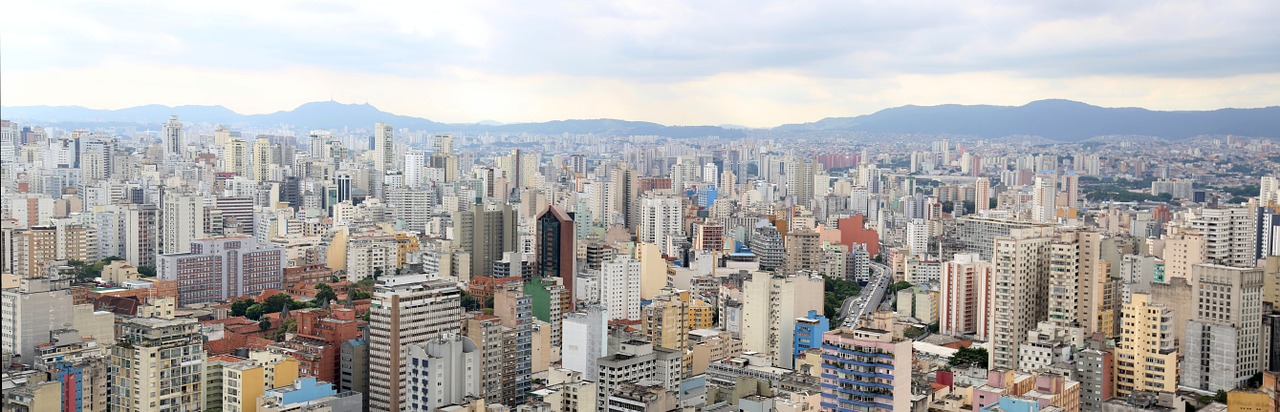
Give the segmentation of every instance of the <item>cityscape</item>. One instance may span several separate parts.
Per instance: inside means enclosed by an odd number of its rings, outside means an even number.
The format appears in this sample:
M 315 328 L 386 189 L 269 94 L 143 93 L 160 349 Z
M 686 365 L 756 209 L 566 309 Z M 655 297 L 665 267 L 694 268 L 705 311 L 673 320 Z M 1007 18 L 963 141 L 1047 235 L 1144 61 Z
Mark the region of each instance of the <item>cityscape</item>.
M 21 9 L 64 13 L 80 25 L 65 32 L 17 21 L 4 32 L 4 103 L 0 123 L 0 254 L 3 411 L 290 412 L 740 412 L 1280 412 L 1280 112 L 1276 60 L 1244 65 L 1280 46 L 1271 20 L 1236 16 L 1236 31 L 1179 29 L 1188 38 L 1260 37 L 1215 53 L 1230 65 L 1200 70 L 1185 43 L 1120 36 L 1170 52 L 1123 54 L 1109 45 L 1053 46 L 1031 56 L 1054 66 L 1022 65 L 997 46 L 971 56 L 983 64 L 865 44 L 866 54 L 828 43 L 845 35 L 819 8 L 772 6 L 743 14 L 683 5 L 521 6 L 514 11 L 411 9 L 441 13 L 423 22 L 396 17 L 394 34 L 357 25 L 389 15 L 346 4 L 290 10 L 310 20 L 251 18 L 202 35 L 225 11 L 182 9 L 193 29 L 157 22 L 167 37 L 152 45 L 122 28 L 81 22 L 88 14 L 115 12 L 50 3 Z M 834 73 L 848 70 L 876 84 L 896 83 L 852 60 L 807 58 L 816 52 L 867 58 L 921 79 L 885 93 Z M 917 33 L 951 33 L 935 14 L 880 4 L 867 12 Z M 1012 13 L 1035 22 L 1020 42 L 1061 24 L 1128 11 L 1050 10 Z M 319 81 L 374 53 L 390 57 L 346 74 L 341 87 Z M 234 69 L 187 55 L 230 51 L 248 66 Z M 63 45 L 105 63 L 68 64 L 62 48 L 36 50 L 36 44 Z M 956 18 L 971 25 L 998 19 L 973 10 L 1011 5 L 973 5 Z M 706 42 L 727 46 L 715 64 L 691 56 Z M 781 23 L 747 34 L 729 26 L 763 20 L 773 12 Z M 956 98 L 968 78 L 999 85 Z M 748 91 L 723 77 L 740 75 L 768 85 Z M 830 81 L 830 93 L 801 88 L 799 78 Z M 310 94 L 287 92 L 295 77 L 316 82 Z M 1125 85 L 1070 88 L 1098 75 Z M 500 30 L 523 14 L 555 19 Z M 315 39 L 262 27 L 313 27 Z M 861 36 L 880 38 L 873 20 L 857 18 Z M 528 59 L 518 68 L 474 56 Z M 599 25 L 645 22 L 626 34 Z M 427 44 L 445 63 L 409 52 Z M 334 60 L 316 64 L 305 54 L 321 49 Z M 114 64 L 125 61 L 138 71 L 120 78 Z M 1247 3 L 1263 17 L 1280 7 Z M 702 15 L 708 27 L 685 27 Z M 119 48 L 102 58 L 94 47 Z M 1103 32 L 1125 26 L 1107 19 Z

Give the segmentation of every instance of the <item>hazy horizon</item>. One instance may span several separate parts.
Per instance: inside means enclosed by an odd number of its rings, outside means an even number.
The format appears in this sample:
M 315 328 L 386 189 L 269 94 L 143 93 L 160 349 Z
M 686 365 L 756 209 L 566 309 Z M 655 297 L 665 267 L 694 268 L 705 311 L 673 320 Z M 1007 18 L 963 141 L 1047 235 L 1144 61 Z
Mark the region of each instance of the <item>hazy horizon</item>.
M 64 105 L 116 109 L 145 105 L 220 105 L 242 114 L 271 113 L 314 101 L 367 102 L 385 111 L 450 123 L 472 123 L 491 119 L 509 123 L 569 119 L 615 118 L 673 124 L 729 124 L 764 127 L 865 114 L 900 105 L 981 104 L 1016 106 L 1041 99 L 1068 99 L 1105 107 L 1139 107 L 1154 110 L 1206 110 L 1280 105 L 1280 35 L 1270 20 L 1280 13 L 1280 3 L 1251 1 L 1030 4 L 988 0 L 939 4 L 858 2 L 684 4 L 680 2 L 558 3 L 513 6 L 495 3 L 439 4 L 288 4 L 233 2 L 214 5 L 146 1 L 127 7 L 86 2 L 15 2 L 9 10 L 17 18 L 0 29 L 0 98 L 5 106 Z

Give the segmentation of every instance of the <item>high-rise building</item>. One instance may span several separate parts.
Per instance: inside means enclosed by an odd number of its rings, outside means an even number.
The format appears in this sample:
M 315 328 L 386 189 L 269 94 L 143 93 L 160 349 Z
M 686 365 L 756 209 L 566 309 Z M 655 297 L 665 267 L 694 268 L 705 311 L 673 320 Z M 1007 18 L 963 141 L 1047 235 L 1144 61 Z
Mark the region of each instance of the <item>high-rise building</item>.
M 911 340 L 893 339 L 890 332 L 868 329 L 838 329 L 823 334 L 822 392 L 821 411 L 853 411 L 885 412 L 910 410 L 912 402 L 911 377 L 913 350 Z
M 972 215 L 967 215 L 957 219 L 957 232 L 961 245 L 965 250 L 978 253 L 981 259 L 990 261 L 993 257 L 994 245 L 994 240 L 999 237 L 1008 236 L 1013 229 L 1035 227 L 1051 227 L 1047 225 L 1011 220 L 983 217 Z
M 785 263 L 785 269 L 787 273 L 818 272 L 820 268 L 823 255 L 819 233 L 813 230 L 803 230 L 790 232 L 784 240 L 786 254 Z M 838 277 L 843 274 L 831 274 Z
M 1100 264 L 1101 236 L 1098 232 L 1083 230 L 1063 231 L 1050 246 L 1049 257 L 1049 281 L 1048 320 L 1060 327 L 1084 329 L 1082 335 L 1098 330 L 1102 300 L 1103 285 L 1108 275 L 1105 270 L 1106 266 Z
M 653 191 L 643 195 L 639 205 L 640 212 L 637 226 L 639 242 L 663 245 L 667 244 L 666 240 L 668 235 L 683 236 L 684 232 L 683 222 L 684 212 L 681 198 L 669 191 Z
M 1167 305 L 1153 302 L 1150 293 L 1135 293 L 1125 305 L 1122 316 L 1122 331 L 1114 352 L 1115 356 L 1116 396 L 1126 397 L 1136 392 L 1157 392 L 1172 393 L 1177 390 L 1178 374 L 1178 352 L 1172 326 L 1171 310 Z
M 755 229 L 755 232 L 751 238 L 751 251 L 756 255 L 760 270 L 776 270 L 783 269 L 786 261 L 786 252 L 782 236 L 778 228 L 772 225 L 764 225 Z
M 409 359 L 407 373 L 409 377 L 407 388 L 410 396 L 405 410 L 414 411 L 434 411 L 444 406 L 454 404 L 462 404 L 467 397 L 474 397 L 480 394 L 476 372 L 480 367 L 479 348 L 469 338 L 459 335 L 446 334 L 425 343 L 408 345 L 406 355 Z
M 911 255 L 916 256 L 922 256 L 927 255 L 929 243 L 931 222 L 922 219 L 913 219 L 907 223 L 906 234 L 906 244 Z
M 606 306 L 611 320 L 639 320 L 641 315 L 640 308 L 640 288 L 641 266 L 639 262 L 627 256 L 623 255 L 605 262 L 602 266 L 600 273 L 600 295 L 598 301 Z
M 1056 221 L 1056 198 L 1057 194 L 1056 181 L 1056 176 L 1052 175 L 1036 175 L 1032 189 L 1031 221 L 1041 223 L 1051 223 Z
M 548 205 L 547 210 L 537 217 L 537 239 L 536 254 L 539 276 L 546 278 L 562 278 L 564 288 L 569 294 L 569 310 L 573 310 L 575 302 L 573 294 L 576 257 L 574 215 L 565 212 L 555 205 Z
M 519 405 L 525 402 L 526 395 L 531 389 L 533 345 L 533 321 L 532 298 L 524 293 L 520 285 L 510 285 L 494 292 L 494 311 L 504 329 L 502 350 L 500 402 L 506 405 Z
M 1243 208 L 1234 208 L 1204 209 L 1198 214 L 1189 216 L 1185 225 L 1187 229 L 1203 236 L 1204 241 L 1205 261 L 1214 264 L 1241 267 L 1253 267 L 1256 263 L 1254 246 L 1255 236 L 1254 217 L 1250 210 Z
M 804 273 L 783 275 L 770 272 L 759 271 L 750 273 L 750 279 L 745 281 L 742 291 L 743 306 L 741 324 L 741 335 L 744 350 L 756 352 L 770 359 L 777 367 L 792 368 L 794 363 L 791 334 L 794 330 L 796 319 L 804 316 L 811 310 L 822 310 L 824 281 L 821 276 Z
M 992 309 L 991 336 L 993 351 L 990 358 L 991 368 L 1018 369 L 1018 347 L 1027 339 L 1027 333 L 1036 327 L 1037 322 L 1047 318 L 1047 302 L 1049 293 L 1049 250 L 1053 232 L 1050 226 L 1011 230 L 1009 236 L 996 238 L 994 242 L 994 274 L 995 290 Z
M 96 339 L 82 336 L 79 332 L 73 329 L 58 329 L 50 332 L 48 343 L 39 346 L 34 368 L 47 374 L 50 381 L 62 382 L 60 399 L 63 399 L 63 410 L 98 412 L 107 411 L 107 345 L 99 344 Z
M 1264 369 L 1265 361 L 1262 333 L 1262 303 L 1263 271 L 1259 268 L 1245 268 L 1208 264 L 1198 264 L 1193 267 L 1192 299 L 1195 309 L 1194 316 L 1187 322 L 1184 355 L 1179 385 L 1210 391 L 1229 390 L 1242 385 L 1256 373 Z
M 1114 353 L 1101 338 L 1088 340 L 1089 346 L 1075 353 L 1075 369 L 1070 377 L 1080 383 L 1080 405 L 1082 411 L 1098 411 L 1102 410 L 1104 402 L 1114 397 L 1115 375 L 1114 376 L 1115 358 Z
M 57 229 L 52 226 L 33 226 L 27 229 L 14 230 L 9 232 L 9 242 L 5 251 L 6 266 L 8 266 L 14 275 L 24 279 L 42 278 L 46 276 L 46 264 L 57 260 Z
M 381 122 L 376 122 L 374 129 L 374 156 L 373 158 L 376 171 L 380 173 L 390 170 L 396 170 L 396 160 L 394 140 L 394 131 L 393 127 Z
M 477 205 L 468 211 L 453 213 L 453 232 L 459 246 L 471 255 L 472 276 L 488 276 L 495 262 L 501 259 L 505 253 L 517 251 L 517 216 L 511 206 L 488 203 L 483 206 Z
M 598 305 L 584 305 L 579 311 L 567 314 L 563 322 L 563 334 L 571 338 L 564 340 L 562 355 L 562 367 L 582 373 L 585 380 L 595 381 L 598 375 L 597 360 L 608 355 L 608 316 L 606 307 Z
M 787 195 L 795 198 L 796 204 L 807 206 L 812 202 L 817 193 L 815 187 L 815 176 L 820 170 L 820 166 L 811 159 L 802 159 L 794 157 L 788 157 L 785 170 L 787 189 Z
M 241 297 L 255 297 L 267 289 L 283 289 L 283 271 L 286 265 L 286 253 L 283 247 L 269 243 L 261 243 L 249 236 L 196 239 L 190 243 L 189 252 L 160 255 L 156 273 L 161 280 L 178 282 L 178 305 L 188 305 L 197 303 L 220 302 Z
M 16 355 L 21 363 L 31 364 L 37 358 L 39 345 L 49 342 L 50 332 L 54 330 L 69 328 L 73 325 L 73 300 L 68 281 L 43 278 L 21 279 L 17 288 L 5 288 L 1 293 L 3 298 L 2 314 L 0 322 L 2 334 L 3 352 Z
M 428 279 L 426 275 L 383 276 L 376 286 L 370 308 L 370 321 L 368 334 L 369 350 L 369 387 L 370 410 L 387 412 L 404 410 L 408 407 L 407 376 L 407 345 L 426 343 L 443 335 L 459 333 L 462 319 L 461 292 L 454 282 L 440 279 Z
M 272 145 L 269 139 L 265 137 L 258 137 L 254 143 L 252 149 L 252 179 L 259 182 L 263 182 L 271 180 L 271 171 L 273 164 L 273 154 Z
M 712 307 L 707 303 L 692 297 L 689 291 L 667 289 L 665 294 L 659 296 L 641 310 L 642 332 L 648 336 L 655 347 L 686 353 L 685 364 L 685 376 L 692 374 L 692 358 L 689 352 L 689 333 L 694 330 L 712 327 Z
M 163 208 L 160 215 L 162 217 L 159 255 L 169 254 L 186 253 L 190 252 L 191 242 L 206 236 L 204 232 L 204 198 L 198 195 L 185 193 L 167 193 L 164 197 Z
M 122 318 L 117 324 L 120 343 L 112 347 L 109 368 L 111 383 L 108 398 L 109 409 L 124 411 L 161 411 L 202 410 L 205 405 L 204 383 L 205 345 L 199 322 L 191 318 L 168 319 L 144 317 Z
M 178 158 L 182 158 L 184 153 L 185 147 L 183 132 L 183 123 L 174 115 L 164 124 L 162 132 L 162 137 L 164 148 L 164 157 L 167 159 Z
M 954 260 L 943 263 L 941 276 L 940 305 L 940 320 L 939 329 L 940 333 L 953 336 L 972 335 L 979 339 L 986 340 L 990 334 L 990 319 L 993 294 L 994 295 L 993 268 L 990 262 L 980 260 L 976 253 L 956 254 Z
M 979 213 L 988 210 L 991 197 L 990 179 L 983 177 L 976 179 L 975 184 L 974 199 L 975 213 Z

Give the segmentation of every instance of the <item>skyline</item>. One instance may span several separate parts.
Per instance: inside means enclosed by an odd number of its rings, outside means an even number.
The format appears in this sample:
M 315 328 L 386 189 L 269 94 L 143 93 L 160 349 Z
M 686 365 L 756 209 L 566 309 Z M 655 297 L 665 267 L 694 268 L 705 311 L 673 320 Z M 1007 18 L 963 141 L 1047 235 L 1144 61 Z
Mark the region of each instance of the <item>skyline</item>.
M 1268 2 L 1107 4 L 1029 5 L 987 1 L 930 6 L 869 4 L 757 5 L 714 4 L 699 8 L 679 4 L 543 5 L 536 10 L 507 8 L 494 4 L 405 4 L 374 9 L 366 5 L 246 5 L 222 7 L 141 2 L 126 14 L 94 4 L 17 2 L 14 15 L 29 16 L 0 29 L 1 97 L 6 105 L 74 105 L 111 110 L 147 104 L 223 106 L 244 114 L 269 113 L 312 101 L 366 102 L 389 112 L 455 124 L 492 120 L 510 123 L 562 119 L 613 118 L 673 124 L 729 124 L 764 127 L 865 114 L 902 105 L 973 104 L 1014 105 L 1050 98 L 1077 100 L 1104 107 L 1139 107 L 1155 110 L 1204 110 L 1271 106 L 1280 102 L 1280 61 L 1268 52 L 1280 48 L 1280 35 L 1268 26 L 1267 17 L 1280 13 L 1280 5 Z

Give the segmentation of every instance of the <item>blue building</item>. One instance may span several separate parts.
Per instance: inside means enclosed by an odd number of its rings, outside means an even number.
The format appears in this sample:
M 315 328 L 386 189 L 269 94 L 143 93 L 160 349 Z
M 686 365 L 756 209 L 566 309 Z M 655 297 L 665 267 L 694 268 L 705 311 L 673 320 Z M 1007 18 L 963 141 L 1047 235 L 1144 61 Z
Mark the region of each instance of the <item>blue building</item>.
M 718 190 L 715 184 L 704 184 L 698 189 L 697 196 L 697 205 L 701 207 L 709 207 L 714 204 L 714 203 L 718 197 Z
M 823 316 L 818 314 L 815 310 L 810 310 L 804 318 L 797 318 L 794 331 L 793 357 L 797 356 L 807 350 L 822 347 L 823 334 L 830 330 L 829 320 Z

